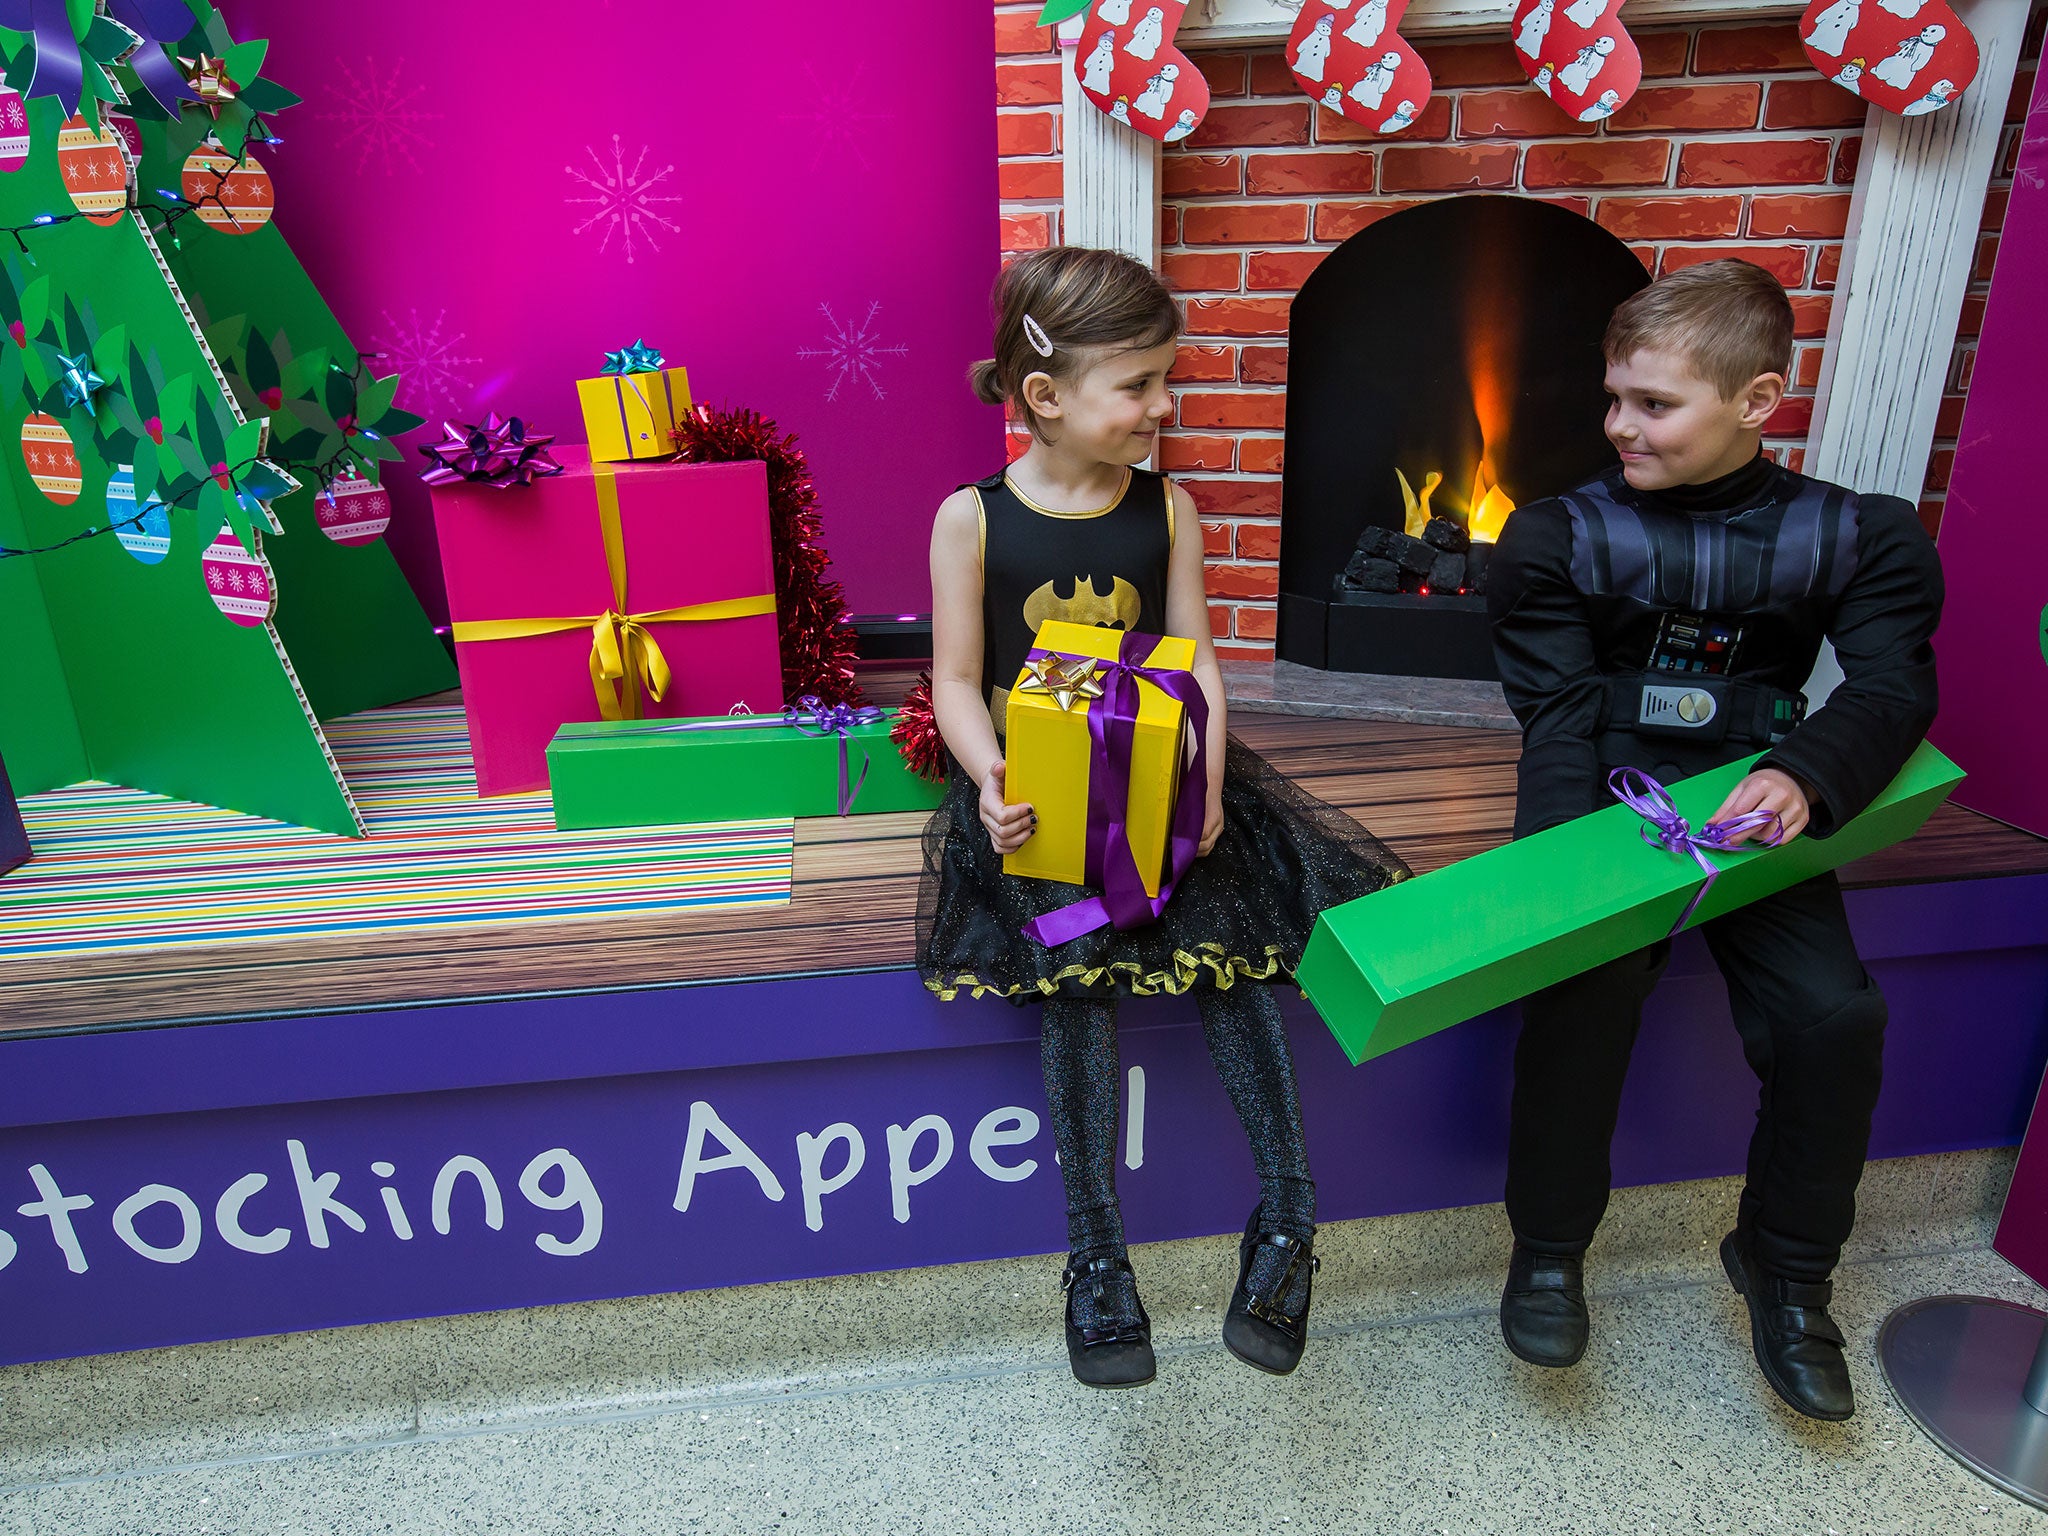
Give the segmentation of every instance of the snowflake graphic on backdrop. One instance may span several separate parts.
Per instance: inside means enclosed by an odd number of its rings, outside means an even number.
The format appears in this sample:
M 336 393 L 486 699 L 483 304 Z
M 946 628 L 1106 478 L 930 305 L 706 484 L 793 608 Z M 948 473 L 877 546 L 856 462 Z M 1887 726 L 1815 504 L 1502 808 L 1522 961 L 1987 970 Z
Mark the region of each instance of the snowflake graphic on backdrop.
M 829 303 L 819 304 L 828 326 L 823 344 L 798 348 L 799 359 L 825 361 L 832 377 L 824 398 L 829 402 L 836 402 L 842 389 L 849 384 L 865 384 L 877 401 L 887 398 L 876 373 L 884 358 L 904 356 L 906 349 L 902 344 L 884 345 L 879 341 L 875 323 L 880 301 L 872 301 L 858 325 L 838 319 Z
M 629 165 L 619 135 L 612 135 L 608 162 L 594 145 L 584 148 L 592 169 L 585 171 L 571 164 L 563 169 L 585 192 L 564 198 L 569 205 L 591 210 L 572 232 L 579 235 L 597 227 L 603 230 L 599 253 L 606 252 L 617 235 L 627 263 L 634 263 L 636 238 L 657 253 L 660 248 L 654 232 L 677 233 L 679 224 L 655 210 L 656 206 L 685 202 L 680 195 L 660 194 L 654 190 L 676 171 L 673 163 L 650 169 L 647 164 L 650 151 L 641 146 Z
M 872 168 L 863 146 L 863 129 L 870 124 L 893 121 L 897 113 L 859 110 L 857 95 L 864 64 L 857 64 L 844 78 L 829 85 L 820 79 L 814 67 L 805 65 L 810 85 L 800 94 L 812 109 L 806 113 L 782 114 L 780 121 L 804 125 L 809 131 L 814 150 L 811 169 L 817 170 L 827 156 L 850 151 L 864 170 Z
M 466 335 L 449 328 L 446 310 L 438 311 L 429 321 L 415 308 L 401 321 L 385 310 L 382 327 L 367 356 L 376 359 L 381 375 L 396 371 L 401 375 L 397 404 L 436 423 L 468 400 L 475 386 L 465 370 L 482 359 L 458 353 Z
M 406 85 L 401 82 L 402 58 L 381 67 L 374 58 L 365 58 L 360 77 L 345 59 L 336 59 L 342 82 L 337 98 L 339 107 L 316 114 L 320 119 L 341 124 L 340 138 L 360 148 L 358 173 L 375 161 L 388 173 L 400 157 L 415 170 L 420 168 L 415 150 L 429 144 L 421 125 L 438 120 L 440 115 L 422 110 L 417 104 L 428 92 L 425 85 Z

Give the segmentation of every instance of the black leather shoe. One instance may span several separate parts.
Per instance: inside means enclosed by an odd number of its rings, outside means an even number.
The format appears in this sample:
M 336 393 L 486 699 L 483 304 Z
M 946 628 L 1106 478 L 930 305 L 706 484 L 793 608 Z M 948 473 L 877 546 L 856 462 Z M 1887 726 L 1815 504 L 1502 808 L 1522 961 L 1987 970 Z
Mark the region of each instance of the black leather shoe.
M 1732 1287 L 1745 1298 L 1750 1315 L 1754 1354 L 1764 1378 L 1786 1403 L 1805 1416 L 1834 1423 L 1851 1417 L 1854 1409 L 1853 1392 L 1844 1351 L 1844 1337 L 1827 1310 L 1832 1296 L 1832 1282 L 1801 1283 L 1762 1271 L 1737 1233 L 1732 1232 L 1721 1242 L 1720 1255 Z
M 1500 1321 L 1504 1342 L 1515 1356 L 1537 1366 L 1560 1368 L 1574 1366 L 1586 1351 L 1590 1319 L 1583 1295 L 1583 1257 L 1541 1255 L 1517 1242 L 1513 1248 L 1500 1306 Z
M 1155 1379 L 1156 1365 L 1148 1316 L 1138 1296 L 1130 1264 L 1125 1257 L 1104 1257 L 1086 1261 L 1071 1259 L 1060 1280 L 1066 1294 L 1065 1333 L 1072 1371 L 1077 1380 L 1092 1387 L 1113 1388 L 1141 1386 Z M 1086 1298 L 1088 1323 L 1076 1321 L 1076 1301 Z
M 1313 1278 L 1321 1263 L 1313 1253 L 1313 1239 L 1299 1239 L 1287 1234 L 1260 1230 L 1260 1209 L 1254 1209 L 1240 1244 L 1240 1271 L 1223 1326 L 1223 1341 L 1234 1357 L 1262 1371 L 1282 1375 L 1290 1373 L 1298 1366 L 1305 1346 L 1306 1322 L 1312 1297 Z M 1255 1266 L 1258 1271 L 1258 1290 L 1252 1289 Z M 1261 1263 L 1262 1250 L 1271 1252 Z

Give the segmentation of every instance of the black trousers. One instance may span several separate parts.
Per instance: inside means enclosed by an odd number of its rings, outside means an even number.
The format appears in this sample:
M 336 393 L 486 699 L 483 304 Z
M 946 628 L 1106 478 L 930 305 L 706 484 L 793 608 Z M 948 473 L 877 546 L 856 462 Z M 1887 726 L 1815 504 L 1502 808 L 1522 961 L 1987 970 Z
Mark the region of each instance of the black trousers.
M 1701 930 L 1725 981 L 1747 1061 L 1759 1079 L 1761 1093 L 1737 1220 L 1764 1268 L 1792 1279 L 1815 1282 L 1829 1276 L 1854 1223 L 1854 1203 L 1880 1084 L 1886 1004 L 1853 948 L 1838 883 L 1829 873 L 1715 919 Z M 1671 947 L 1664 941 L 1526 998 L 1516 1056 L 1506 1206 L 1517 1239 L 1543 1253 L 1576 1254 L 1587 1248 L 1609 1202 L 1611 1143 L 1626 1071 L 1645 1001 L 1663 972 Z

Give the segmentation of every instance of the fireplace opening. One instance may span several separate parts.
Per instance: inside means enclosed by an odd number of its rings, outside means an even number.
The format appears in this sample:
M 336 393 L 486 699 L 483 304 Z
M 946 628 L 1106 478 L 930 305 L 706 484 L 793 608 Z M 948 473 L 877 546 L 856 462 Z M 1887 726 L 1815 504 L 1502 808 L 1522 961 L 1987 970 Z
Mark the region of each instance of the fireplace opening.
M 1488 555 L 1514 506 L 1558 493 L 1615 462 L 1602 428 L 1605 406 L 1600 340 L 1613 307 L 1648 281 L 1641 263 L 1620 239 L 1568 208 L 1507 195 L 1440 199 L 1384 218 L 1349 239 L 1319 265 L 1294 302 L 1290 321 L 1277 654 L 1281 660 L 1332 670 L 1432 677 L 1494 678 L 1483 592 Z

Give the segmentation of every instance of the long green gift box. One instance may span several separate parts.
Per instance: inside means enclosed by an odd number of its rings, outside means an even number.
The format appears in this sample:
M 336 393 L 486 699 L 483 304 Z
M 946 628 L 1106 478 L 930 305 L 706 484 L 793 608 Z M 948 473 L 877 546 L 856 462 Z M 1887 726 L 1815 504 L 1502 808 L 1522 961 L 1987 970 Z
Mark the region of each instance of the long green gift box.
M 1620 803 L 1322 912 L 1296 978 L 1355 1066 L 1668 936 L 1706 877 L 1694 858 L 1643 842 L 1643 818 Z M 1782 847 L 1706 855 L 1721 871 L 1688 925 L 1693 926 L 1911 836 L 1965 775 L 1940 752 L 1923 742 L 1885 792 L 1864 812 L 1823 841 L 1801 835 Z M 1756 761 L 1753 756 L 1667 787 L 1681 815 L 1699 829 Z
M 740 726 L 727 717 L 655 722 L 635 721 L 572 723 L 560 728 L 546 751 L 557 829 L 569 830 L 793 816 L 833 816 L 840 811 L 840 739 L 834 734 L 810 734 L 785 723 L 781 716 L 759 716 Z M 890 722 L 886 719 L 852 726 L 847 733 L 848 782 L 862 785 L 850 810 L 859 814 L 929 809 L 940 803 L 944 788 L 912 775 L 889 736 Z M 695 723 L 707 729 L 676 729 Z

